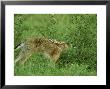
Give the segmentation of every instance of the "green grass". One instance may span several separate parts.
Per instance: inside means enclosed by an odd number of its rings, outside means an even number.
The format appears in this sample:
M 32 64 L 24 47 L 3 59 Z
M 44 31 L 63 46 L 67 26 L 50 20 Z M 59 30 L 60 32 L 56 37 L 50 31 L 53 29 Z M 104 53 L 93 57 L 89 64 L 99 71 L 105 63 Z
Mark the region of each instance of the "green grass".
M 16 64 L 14 68 L 14 75 L 17 76 L 96 76 L 97 74 L 97 29 L 97 15 L 95 14 L 54 14 L 56 15 L 48 14 L 15 14 L 14 19 L 14 47 L 26 38 L 33 37 L 43 37 L 51 39 L 55 39 L 59 41 L 63 41 L 71 45 L 71 48 L 66 52 L 62 53 L 62 54 L 58 63 L 55 64 L 51 62 L 47 59 L 43 57 L 43 56 L 36 53 L 35 53 L 28 59 L 24 65 L 20 65 L 19 63 Z M 15 57 L 17 53 L 15 51 Z

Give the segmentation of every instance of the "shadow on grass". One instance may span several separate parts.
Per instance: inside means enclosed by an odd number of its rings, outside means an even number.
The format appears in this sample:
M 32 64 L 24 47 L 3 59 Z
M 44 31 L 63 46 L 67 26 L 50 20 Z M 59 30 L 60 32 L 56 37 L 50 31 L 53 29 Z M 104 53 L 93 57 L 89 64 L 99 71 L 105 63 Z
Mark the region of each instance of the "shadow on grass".
M 65 53 L 62 53 L 59 59 L 59 61 L 57 61 L 56 66 L 59 68 L 64 68 L 71 65 L 72 63 L 73 65 L 74 60 L 72 55 L 68 52 L 63 52 Z

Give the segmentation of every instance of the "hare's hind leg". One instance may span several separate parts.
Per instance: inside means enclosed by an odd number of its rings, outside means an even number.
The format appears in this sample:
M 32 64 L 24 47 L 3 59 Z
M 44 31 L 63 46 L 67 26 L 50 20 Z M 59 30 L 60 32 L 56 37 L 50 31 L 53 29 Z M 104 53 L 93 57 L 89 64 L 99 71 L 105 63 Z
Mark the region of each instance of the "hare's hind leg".
M 21 61 L 21 64 L 24 64 L 32 54 L 33 53 L 28 53 L 24 56 L 26 57 Z
M 19 60 L 20 62 L 20 64 L 24 64 L 27 59 L 31 56 L 31 52 L 26 49 L 22 49 L 20 53 L 19 54 L 19 55 L 15 61 L 15 65 Z
M 15 64 L 19 61 L 24 58 L 24 53 L 21 51 L 18 56 L 16 60 L 15 58 Z
M 25 53 L 26 49 L 25 43 L 22 43 L 18 45 L 15 49 L 15 51 L 19 50 L 20 48 L 19 56 L 18 54 L 17 60 L 16 58 L 14 62 L 16 65 L 16 63 L 25 57 Z

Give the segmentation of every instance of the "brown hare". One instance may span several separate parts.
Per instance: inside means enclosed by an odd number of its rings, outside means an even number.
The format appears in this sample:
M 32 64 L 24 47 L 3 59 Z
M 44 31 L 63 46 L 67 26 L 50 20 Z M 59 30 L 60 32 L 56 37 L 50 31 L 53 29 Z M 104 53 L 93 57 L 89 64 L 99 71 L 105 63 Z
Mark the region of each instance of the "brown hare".
M 60 55 L 63 50 L 68 49 L 68 45 L 64 42 L 62 42 L 50 39 L 42 38 L 29 38 L 27 39 L 18 46 L 17 46 L 15 50 L 21 49 L 20 50 L 20 52 L 17 58 L 16 60 L 15 58 L 15 63 L 16 63 L 20 60 L 22 60 L 21 64 L 22 63 L 23 65 L 26 61 L 34 52 L 41 53 L 47 58 L 55 62 L 59 59 Z

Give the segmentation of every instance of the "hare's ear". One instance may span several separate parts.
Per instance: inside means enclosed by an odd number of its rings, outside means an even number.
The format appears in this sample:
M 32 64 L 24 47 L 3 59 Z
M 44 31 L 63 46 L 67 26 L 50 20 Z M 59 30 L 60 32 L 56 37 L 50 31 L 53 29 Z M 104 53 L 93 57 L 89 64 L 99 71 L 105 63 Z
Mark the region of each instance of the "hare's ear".
M 19 44 L 15 47 L 15 51 L 17 51 L 17 50 L 22 48 L 26 45 L 25 44 L 24 42 Z

